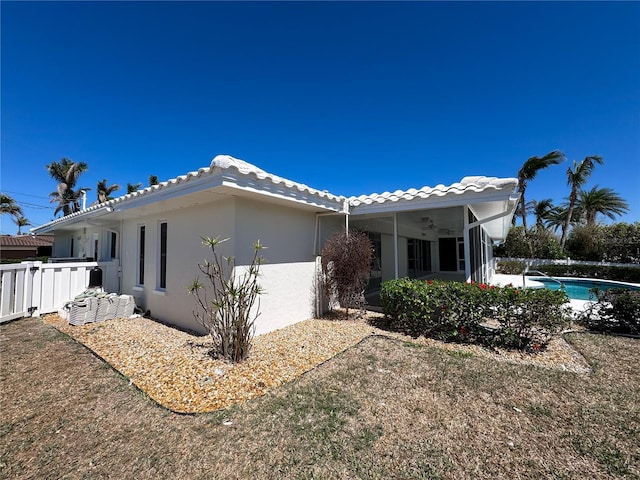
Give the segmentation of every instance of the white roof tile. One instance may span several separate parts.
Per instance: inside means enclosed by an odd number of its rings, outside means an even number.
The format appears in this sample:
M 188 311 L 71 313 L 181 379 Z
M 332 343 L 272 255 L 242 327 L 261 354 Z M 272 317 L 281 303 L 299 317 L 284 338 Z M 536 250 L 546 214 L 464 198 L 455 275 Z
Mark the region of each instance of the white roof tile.
M 338 196 L 269 173 L 248 162 L 226 155 L 219 155 L 214 158 L 209 166 L 116 198 L 100 204 L 93 205 L 86 209 L 55 220 L 31 230 L 39 231 L 44 228 L 48 230 L 54 225 L 67 222 L 78 217 L 91 216 L 95 212 L 107 207 L 116 208 L 126 208 L 129 201 L 149 196 L 149 201 L 153 201 L 155 194 L 161 191 L 169 191 L 182 185 L 209 176 L 213 177 L 222 173 L 228 172 L 235 178 L 251 179 L 264 188 L 264 193 L 275 192 L 282 197 L 313 205 L 323 205 L 331 209 L 342 210 L 346 199 L 350 207 L 405 201 L 452 195 L 461 195 L 467 192 L 483 192 L 489 190 L 505 190 L 514 191 L 517 184 L 517 179 L 476 176 L 464 178 L 460 181 L 449 186 L 439 185 L 432 187 L 423 187 L 419 189 L 398 190 L 394 192 L 374 193 L 369 195 L 353 196 L 347 199 L 342 196 Z
M 446 195 L 461 195 L 468 192 L 473 192 L 480 193 L 488 190 L 501 191 L 505 190 L 509 191 L 513 191 L 517 185 L 517 179 L 513 178 L 504 178 L 477 176 L 469 176 L 449 186 L 445 186 L 441 184 L 431 187 L 425 186 L 419 189 L 397 190 L 393 192 L 374 193 L 369 195 L 353 196 L 348 199 L 350 206 L 355 207 L 361 205 L 366 205 L 379 204 L 388 202 L 411 201 L 417 198 L 424 199 L 431 197 L 442 197 Z

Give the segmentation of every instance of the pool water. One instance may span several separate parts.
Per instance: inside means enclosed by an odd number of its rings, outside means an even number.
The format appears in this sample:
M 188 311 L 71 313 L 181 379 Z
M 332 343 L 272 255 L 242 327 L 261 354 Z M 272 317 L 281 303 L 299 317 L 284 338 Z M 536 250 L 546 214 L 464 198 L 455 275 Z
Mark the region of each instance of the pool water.
M 606 290 L 618 288 L 622 288 L 634 290 L 640 290 L 640 287 L 630 285 L 626 284 L 608 281 L 607 282 L 589 279 L 566 279 L 558 278 L 562 283 L 569 298 L 575 300 L 597 300 L 596 296 L 589 291 L 594 288 L 602 290 Z M 553 280 L 543 277 L 529 277 L 530 279 L 544 284 L 544 287 L 551 290 L 557 290 L 561 288 L 560 284 Z

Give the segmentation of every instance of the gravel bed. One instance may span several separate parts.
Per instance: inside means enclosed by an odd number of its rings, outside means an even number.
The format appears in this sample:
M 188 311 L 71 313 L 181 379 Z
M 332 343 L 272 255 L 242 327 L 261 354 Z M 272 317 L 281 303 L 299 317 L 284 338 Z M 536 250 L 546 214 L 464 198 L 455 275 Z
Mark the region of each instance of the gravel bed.
M 147 318 L 119 319 L 73 327 L 56 314 L 43 317 L 43 321 L 80 342 L 107 362 L 155 401 L 170 410 L 181 413 L 199 413 L 219 410 L 264 394 L 270 389 L 290 381 L 356 344 L 369 335 L 380 335 L 420 344 L 433 346 L 454 351 L 462 351 L 503 361 L 531 364 L 583 373 L 591 371 L 585 360 L 560 337 L 553 339 L 545 351 L 535 354 L 505 351 L 495 352 L 473 345 L 450 344 L 420 337 L 416 339 L 376 328 L 369 324 L 367 318 L 355 320 L 323 319 L 310 319 L 254 338 L 249 358 L 244 363 L 234 364 L 210 357 L 211 342 L 208 336 L 199 336 L 179 330 Z

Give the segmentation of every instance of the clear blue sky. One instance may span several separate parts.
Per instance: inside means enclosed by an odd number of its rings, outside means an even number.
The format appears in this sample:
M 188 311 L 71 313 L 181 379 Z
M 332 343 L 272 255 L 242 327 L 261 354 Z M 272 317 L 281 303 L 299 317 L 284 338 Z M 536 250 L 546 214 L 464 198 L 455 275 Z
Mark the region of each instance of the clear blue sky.
M 628 201 L 632 210 L 619 220 L 632 222 L 640 219 L 640 3 L 557 3 L 383 2 L 243 3 L 11 2 L 2 1 L 1 189 L 15 198 L 35 225 L 53 219 L 53 207 L 46 196 L 57 187 L 44 166 L 65 156 L 89 164 L 89 171 L 81 177 L 80 186 L 92 187 L 88 201 L 95 201 L 95 183 L 104 178 L 125 188 L 127 182 L 147 184 L 149 173 L 165 180 L 207 165 L 216 154 L 231 154 L 280 176 L 345 196 L 454 183 L 466 175 L 514 177 L 526 158 L 561 148 L 570 161 L 541 173 L 529 186 L 528 199 L 552 198 L 560 204 L 568 194 L 565 172 L 570 162 L 595 154 L 605 157 L 605 166 L 597 166 L 588 186 L 611 187 Z M 5 215 L 1 233 L 16 233 L 16 226 Z

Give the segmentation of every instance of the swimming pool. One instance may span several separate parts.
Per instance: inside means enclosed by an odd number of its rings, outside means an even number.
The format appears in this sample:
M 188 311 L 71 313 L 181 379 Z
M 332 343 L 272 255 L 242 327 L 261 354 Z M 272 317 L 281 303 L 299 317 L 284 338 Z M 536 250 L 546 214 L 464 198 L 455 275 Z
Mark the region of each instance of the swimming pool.
M 574 300 L 596 300 L 596 297 L 589 291 L 595 287 L 602 290 L 607 290 L 617 288 L 622 288 L 634 290 L 640 290 L 640 286 L 632 285 L 618 282 L 589 279 L 563 278 L 559 277 L 552 279 L 545 277 L 527 277 L 530 279 L 543 284 L 545 288 L 552 290 L 557 290 L 562 287 L 556 280 L 562 282 L 568 297 Z

